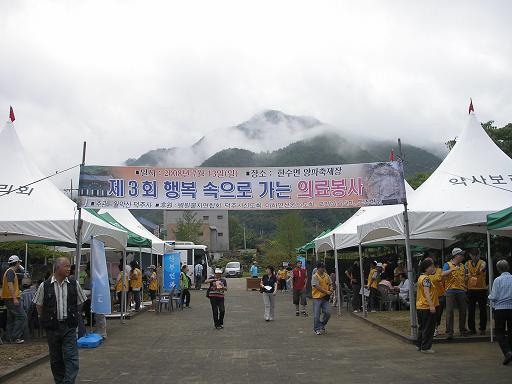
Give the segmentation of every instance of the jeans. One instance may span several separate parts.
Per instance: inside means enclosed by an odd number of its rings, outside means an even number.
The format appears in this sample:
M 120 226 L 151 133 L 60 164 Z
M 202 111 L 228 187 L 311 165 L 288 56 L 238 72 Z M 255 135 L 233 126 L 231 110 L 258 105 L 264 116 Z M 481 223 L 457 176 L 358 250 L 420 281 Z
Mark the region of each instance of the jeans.
M 195 287 L 197 290 L 201 289 L 202 279 L 202 275 L 196 275 L 195 278 Z
M 475 318 L 476 306 L 478 302 L 480 318 L 479 325 L 479 330 L 483 331 L 486 330 L 487 322 L 487 290 L 483 289 L 473 290 L 469 290 L 467 295 L 468 299 L 468 328 L 472 331 L 476 331 Z
M 436 322 L 437 316 L 437 306 L 436 309 L 436 313 L 431 313 L 429 309 L 417 309 L 418 326 L 418 330 L 417 345 L 420 350 L 427 350 L 431 349 L 433 340 Z
M 76 328 L 70 328 L 64 323 L 59 323 L 58 328 L 53 330 L 47 329 L 47 340 L 49 349 L 51 370 L 56 384 L 69 384 L 74 383 L 79 370 L 79 358 L 76 340 Z
M 504 355 L 512 351 L 512 309 L 505 309 L 503 310 L 494 310 L 495 321 L 496 337 L 498 341 L 503 354 Z M 508 336 L 506 333 L 505 328 L 509 329 L 508 330 Z
M 264 307 L 264 319 L 267 320 L 273 320 L 274 318 L 275 297 L 273 293 L 268 293 L 264 292 L 265 293 L 262 293 L 263 297 Z
M 6 299 L 4 301 L 7 308 L 7 314 L 6 335 L 7 339 L 13 341 L 17 339 L 22 339 L 24 334 L 25 326 L 27 320 L 27 316 L 20 303 L 15 305 L 12 299 Z
M 436 322 L 436 327 L 439 327 L 441 323 L 441 320 L 443 312 L 446 307 L 446 298 L 444 295 L 439 297 L 439 301 L 440 305 L 437 307 L 436 308 L 437 315 Z
M 135 309 L 136 311 L 140 310 L 141 302 L 141 292 L 140 290 L 136 291 L 137 290 L 133 290 L 132 293 L 135 304 Z
M 190 293 L 188 289 L 183 289 L 181 297 L 182 306 L 183 304 L 187 307 L 189 307 L 190 303 L 190 299 L 191 297 Z
M 359 284 L 353 283 L 352 286 L 352 309 L 355 310 L 360 310 L 362 307 L 362 298 L 360 293 L 361 289 L 361 285 Z
M 330 306 L 328 300 L 318 299 L 313 299 L 313 304 L 314 326 L 314 330 L 317 331 L 324 329 L 329 320 L 330 316 Z M 321 321 L 321 315 L 323 312 L 323 318 Z
M 211 305 L 212 309 L 214 323 L 215 327 L 223 326 L 223 322 L 225 313 L 224 298 L 215 297 L 211 297 L 210 300 Z
M 467 331 L 466 326 L 466 312 L 467 308 L 466 299 L 466 292 L 446 292 L 446 332 L 448 336 L 453 336 L 454 330 L 454 310 L 455 304 L 458 308 L 459 312 L 459 330 L 462 334 Z

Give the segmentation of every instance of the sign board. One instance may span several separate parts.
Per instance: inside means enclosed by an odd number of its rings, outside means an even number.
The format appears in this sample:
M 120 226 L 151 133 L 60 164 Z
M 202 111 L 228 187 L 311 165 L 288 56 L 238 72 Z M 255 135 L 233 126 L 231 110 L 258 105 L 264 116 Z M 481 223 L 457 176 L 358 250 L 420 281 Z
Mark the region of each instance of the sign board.
M 171 290 L 173 286 L 179 289 L 180 275 L 180 253 L 176 252 L 172 253 L 167 253 L 163 255 L 163 289 L 167 291 Z
M 294 209 L 350 208 L 381 205 L 402 204 L 406 198 L 402 162 L 382 162 L 376 163 L 340 165 L 288 167 L 215 168 L 177 168 L 85 166 L 81 167 L 79 190 L 81 207 L 96 208 L 157 209 L 186 210 L 259 210 Z

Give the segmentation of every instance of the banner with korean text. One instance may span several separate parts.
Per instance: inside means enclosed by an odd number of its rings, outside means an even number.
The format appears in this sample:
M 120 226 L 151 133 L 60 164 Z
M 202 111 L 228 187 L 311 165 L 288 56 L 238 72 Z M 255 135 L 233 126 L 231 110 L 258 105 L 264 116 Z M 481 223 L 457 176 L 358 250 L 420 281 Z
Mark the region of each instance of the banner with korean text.
M 79 190 L 81 207 L 100 208 L 157 209 L 186 210 L 252 210 L 350 208 L 381 205 L 402 204 L 406 198 L 402 164 L 398 162 L 389 162 L 339 165 L 286 167 L 210 168 L 167 168 L 127 166 L 81 166 Z
M 163 256 L 163 290 L 170 291 L 174 287 L 179 290 L 180 286 L 180 253 L 165 253 Z

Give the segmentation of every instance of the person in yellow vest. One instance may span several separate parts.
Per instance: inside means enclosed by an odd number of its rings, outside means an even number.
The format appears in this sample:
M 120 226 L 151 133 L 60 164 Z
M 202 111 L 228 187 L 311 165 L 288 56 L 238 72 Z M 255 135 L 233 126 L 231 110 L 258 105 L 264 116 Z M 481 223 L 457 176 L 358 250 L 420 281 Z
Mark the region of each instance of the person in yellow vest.
M 158 280 L 156 270 L 156 265 L 152 265 L 148 268 L 150 269 L 149 284 L 149 292 L 150 298 L 152 303 L 150 308 L 149 311 L 154 312 L 155 310 L 155 305 L 154 305 L 158 288 Z
M 134 259 L 130 264 L 131 269 L 130 278 L 130 287 L 132 291 L 133 299 L 135 303 L 135 311 L 140 311 L 141 301 L 142 277 L 142 273 L 138 264 Z
M 431 258 L 425 258 L 420 264 L 420 277 L 418 278 L 416 296 L 416 305 L 418 321 L 418 329 L 417 346 L 418 350 L 424 353 L 434 353 L 431 347 L 433 341 L 437 315 L 437 307 L 439 306 L 438 295 L 435 286 L 430 278 L 435 272 L 435 265 Z
M 446 306 L 445 287 L 445 278 L 443 275 L 443 270 L 439 267 L 439 263 L 436 259 L 432 259 L 434 263 L 435 268 L 435 272 L 430 278 L 436 290 L 438 296 L 439 302 L 438 311 L 437 309 L 436 325 L 434 335 L 434 337 L 443 334 L 439 331 L 439 327 L 441 323 L 442 315 Z
M 379 294 L 378 289 L 378 284 L 380 280 L 380 276 L 382 272 L 382 264 L 377 262 L 373 261 L 371 265 L 369 275 L 368 274 L 367 287 L 370 291 L 369 298 L 369 308 L 371 312 L 376 312 L 378 305 L 378 298 Z
M 480 316 L 479 329 L 481 335 L 485 335 L 487 323 L 487 299 L 486 262 L 480 259 L 478 248 L 470 251 L 471 260 L 466 262 L 466 268 L 468 272 L 468 290 L 467 294 L 468 300 L 468 326 L 470 334 L 476 334 L 475 315 L 477 302 L 478 303 Z
M 312 287 L 313 310 L 314 318 L 314 330 L 316 335 L 320 335 L 325 333 L 325 327 L 329 320 L 330 316 L 330 304 L 329 306 L 330 295 L 333 293 L 331 279 L 325 270 L 325 266 L 323 262 L 318 262 L 316 272 L 312 277 L 311 283 Z
M 467 313 L 466 295 L 467 273 L 463 262 L 465 257 L 465 251 L 459 248 L 454 248 L 452 251 L 452 259 L 448 262 L 444 264 L 442 274 L 445 278 L 446 298 L 446 329 L 447 339 L 452 339 L 454 331 L 454 307 L 457 306 L 459 314 L 459 331 L 462 336 L 467 336 L 468 334 L 466 327 L 466 311 Z
M 117 276 L 115 287 L 115 293 L 116 291 L 118 301 L 122 312 L 126 312 L 127 306 L 127 302 L 128 298 L 127 296 L 129 284 L 129 275 L 125 270 L 123 271 L 123 265 L 119 263 L 119 272 Z M 123 279 L 123 273 L 124 271 L 124 282 Z M 123 294 L 124 296 L 124 304 L 123 301 Z M 124 306 L 121 308 L 122 304 Z
M 24 342 L 23 337 L 27 317 L 19 300 L 21 295 L 17 273 L 23 273 L 24 269 L 21 265 L 21 261 L 17 255 L 11 255 L 8 260 L 8 268 L 3 275 L 2 286 L 2 292 L 1 297 L 4 301 L 7 311 L 6 339 L 8 341 L 20 344 Z

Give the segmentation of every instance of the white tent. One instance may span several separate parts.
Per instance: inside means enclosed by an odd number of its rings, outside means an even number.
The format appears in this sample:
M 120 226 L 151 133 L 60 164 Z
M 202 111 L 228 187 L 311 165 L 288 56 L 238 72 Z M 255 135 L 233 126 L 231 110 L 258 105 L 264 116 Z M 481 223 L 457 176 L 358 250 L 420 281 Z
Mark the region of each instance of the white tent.
M 78 212 L 76 204 L 63 193 L 48 179 L 36 183 L 25 188 L 25 185 L 45 177 L 22 146 L 12 123 L 8 122 L 0 133 L 0 153 L 2 157 L 0 163 L 0 241 L 33 240 L 48 240 L 76 244 L 76 233 Z M 125 248 L 127 240 L 127 233 L 108 224 L 83 210 L 82 215 L 83 222 L 82 231 L 83 242 L 89 242 L 92 236 L 104 242 L 108 246 L 119 249 Z
M 113 218 L 127 229 L 136 234 L 147 239 L 151 240 L 152 244 L 152 253 L 156 255 L 162 255 L 164 252 L 165 242 L 157 237 L 143 226 L 131 213 L 128 209 L 103 209 L 99 211 L 99 214 L 106 213 L 110 214 Z
M 382 218 L 397 214 L 403 211 L 403 205 L 389 205 L 385 206 L 373 206 L 360 208 L 352 217 L 329 232 L 315 240 L 315 249 L 320 252 L 334 249 L 334 238 L 336 242 L 335 248 L 338 250 L 358 246 L 359 242 L 357 231 L 357 227 L 360 225 L 373 222 Z M 443 232 L 428 233 L 428 239 L 424 236 L 412 236 L 410 241 L 414 244 L 427 246 L 431 248 L 441 248 L 443 243 L 442 240 L 448 240 L 453 237 L 453 233 Z M 385 245 L 404 244 L 404 236 L 394 235 L 386 238 L 364 243 L 364 245 L 377 244 Z M 406 193 L 408 201 L 413 200 L 415 192 L 409 184 L 405 181 Z
M 481 126 L 474 114 L 470 114 L 467 126 L 454 147 L 438 168 L 416 191 L 409 204 L 409 217 L 411 238 L 434 231 L 471 232 L 486 232 L 486 214 L 510 207 L 512 200 L 512 160 L 494 143 Z M 358 226 L 358 239 L 364 242 L 404 234 L 404 220 L 403 211 L 372 222 Z

